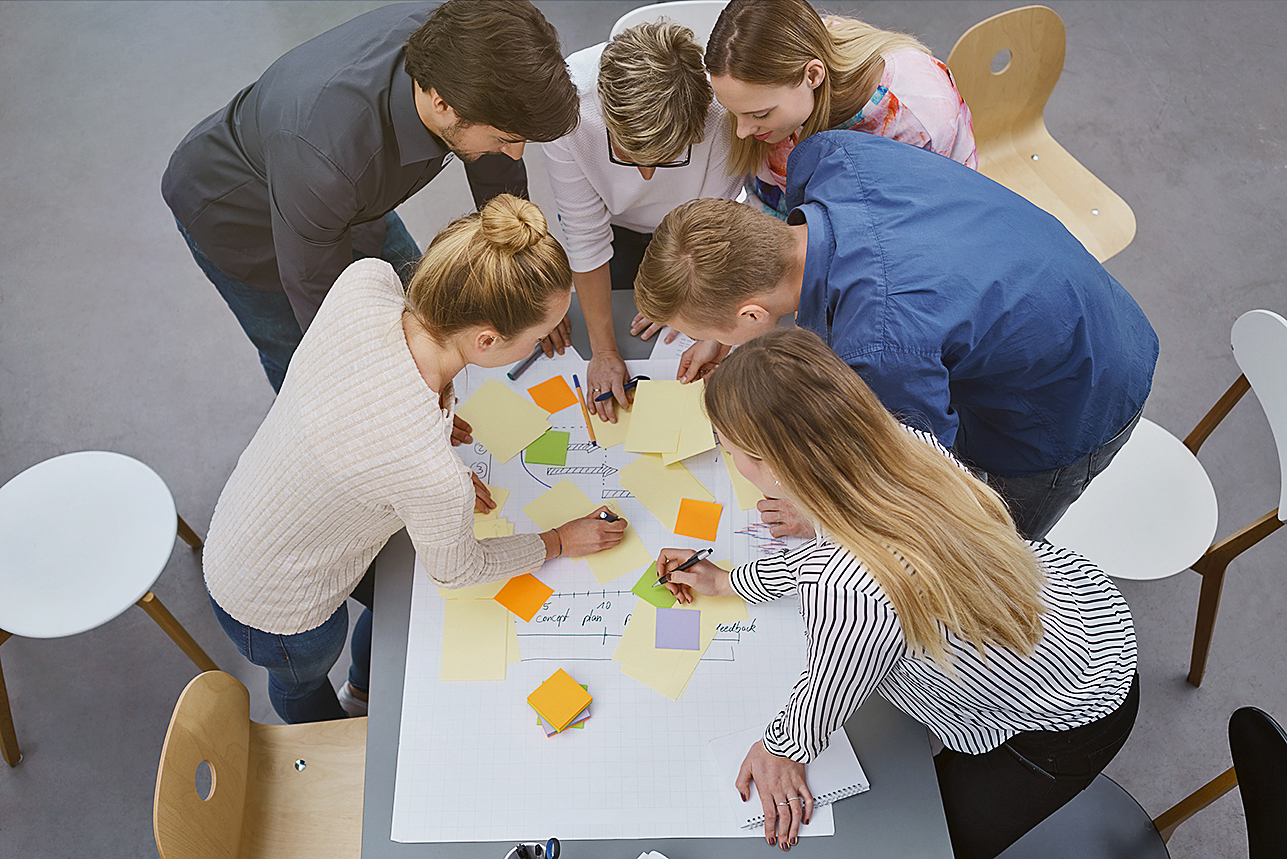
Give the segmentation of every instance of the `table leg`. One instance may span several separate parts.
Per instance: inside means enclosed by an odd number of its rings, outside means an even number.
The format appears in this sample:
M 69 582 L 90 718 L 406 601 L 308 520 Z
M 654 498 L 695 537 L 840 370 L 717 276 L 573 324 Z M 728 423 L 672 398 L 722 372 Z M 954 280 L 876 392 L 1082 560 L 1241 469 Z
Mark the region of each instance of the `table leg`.
M 212 660 L 150 590 L 137 603 L 202 671 L 218 670 L 218 666 Z
M 2 668 L 0 668 L 0 751 L 4 760 L 9 766 L 14 767 L 21 761 L 22 757 L 18 744 Z M 0 645 L 12 636 L 9 632 L 0 630 Z
M 177 516 L 177 532 L 179 537 L 193 549 L 201 549 L 203 545 L 202 541 L 192 528 L 183 520 L 181 516 Z

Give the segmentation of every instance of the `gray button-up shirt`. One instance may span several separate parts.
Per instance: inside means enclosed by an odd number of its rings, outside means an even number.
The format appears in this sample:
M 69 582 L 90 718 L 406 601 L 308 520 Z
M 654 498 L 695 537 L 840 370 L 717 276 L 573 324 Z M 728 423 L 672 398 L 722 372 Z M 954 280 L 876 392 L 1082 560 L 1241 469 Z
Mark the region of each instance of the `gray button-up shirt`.
M 406 38 L 428 19 L 432 4 L 394 4 L 366 13 L 289 51 L 225 107 L 198 124 L 178 146 L 162 179 L 162 194 L 178 220 L 219 270 L 253 287 L 286 292 L 302 329 L 306 331 L 330 286 L 358 252 L 378 257 L 384 237 L 384 216 L 424 186 L 443 168 L 450 151 L 423 124 L 415 108 L 413 82 L 403 67 Z M 487 155 L 464 167 L 477 205 L 504 191 L 527 196 L 527 177 L 523 164 L 502 155 Z

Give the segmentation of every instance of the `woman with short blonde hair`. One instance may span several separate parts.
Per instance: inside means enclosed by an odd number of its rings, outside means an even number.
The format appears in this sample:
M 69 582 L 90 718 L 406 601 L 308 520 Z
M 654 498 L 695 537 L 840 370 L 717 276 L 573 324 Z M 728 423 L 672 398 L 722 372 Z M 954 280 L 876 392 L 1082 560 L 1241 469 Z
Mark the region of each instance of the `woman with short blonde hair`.
M 365 711 L 371 634 L 370 587 L 363 579 L 377 553 L 393 534 L 405 527 L 429 578 L 452 589 L 534 571 L 550 558 L 589 554 L 619 543 L 625 526 L 587 516 L 546 532 L 478 540 L 473 535 L 473 511 L 495 507 L 485 486 L 458 460 L 450 445 L 455 403 L 451 380 L 466 366 L 501 367 L 521 359 L 563 318 L 570 300 L 570 274 L 566 256 L 534 203 L 501 194 L 480 211 L 453 222 L 428 246 L 405 294 L 394 268 L 382 260 L 364 259 L 349 266 L 332 287 L 294 357 L 279 396 L 233 472 L 216 505 L 203 555 L 205 582 L 219 624 L 250 661 L 269 670 L 269 701 L 287 723 L 325 720 Z M 346 600 L 351 595 L 368 604 L 354 630 L 349 680 L 338 697 L 327 676 L 341 653 L 348 630 Z
M 729 110 L 735 131 L 730 167 L 735 174 L 753 174 L 746 188 L 767 210 L 785 218 L 788 209 L 783 198 L 789 153 L 799 141 L 819 131 L 847 129 L 880 135 L 931 150 L 973 168 L 978 168 L 971 115 L 947 68 L 911 35 L 882 30 L 856 19 L 837 16 L 821 17 L 806 0 L 733 0 L 722 11 L 708 42 L 705 61 L 717 99 Z
M 1085 559 L 1066 550 L 1019 538 L 1001 497 L 954 461 L 932 436 L 900 426 L 861 379 L 812 332 L 779 328 L 736 349 L 707 379 L 703 403 L 726 452 L 743 476 L 768 496 L 786 498 L 816 523 L 816 538 L 796 549 L 725 571 L 705 561 L 678 573 L 690 550 L 664 549 L 657 566 L 681 601 L 691 601 L 691 592 L 763 602 L 796 592 L 808 633 L 806 670 L 745 760 L 736 785 L 745 799 L 754 780 L 766 815 L 766 839 L 788 849 L 814 808 L 803 765 L 825 750 L 830 736 L 875 691 L 931 729 L 946 746 L 935 762 L 954 852 L 958 859 L 992 858 L 1089 784 L 1127 740 L 1138 705 L 1136 638 L 1127 604 L 1105 575 Z

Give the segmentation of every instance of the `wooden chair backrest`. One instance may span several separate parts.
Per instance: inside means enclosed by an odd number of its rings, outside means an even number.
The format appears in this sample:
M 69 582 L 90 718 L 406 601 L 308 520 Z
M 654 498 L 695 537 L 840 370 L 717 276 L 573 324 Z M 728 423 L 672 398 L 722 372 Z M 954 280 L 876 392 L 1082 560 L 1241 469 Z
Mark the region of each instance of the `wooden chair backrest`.
M 948 62 L 959 91 L 971 109 L 976 141 L 981 155 L 999 138 L 1021 136 L 1034 127 L 1044 128 L 1043 110 L 1062 73 L 1066 48 L 1065 29 L 1061 19 L 1054 11 L 1044 6 L 1034 5 L 1011 10 L 991 17 L 973 26 L 962 35 L 949 55 Z M 1010 52 L 1009 62 L 998 72 L 992 72 L 992 58 L 1005 49 Z
M 249 695 L 243 683 L 222 671 L 208 671 L 192 679 L 179 698 L 167 732 L 159 764 L 154 804 L 154 831 L 161 859 L 234 859 L 238 854 L 244 817 L 249 749 Z M 210 768 L 210 793 L 204 800 L 197 792 L 196 771 L 203 760 Z
M 1280 471 L 1280 498 L 1278 508 L 1279 521 L 1287 521 L 1287 318 L 1268 310 L 1253 310 L 1245 313 L 1236 320 L 1232 329 L 1231 340 L 1236 360 L 1255 393 L 1268 419 L 1277 447 Z

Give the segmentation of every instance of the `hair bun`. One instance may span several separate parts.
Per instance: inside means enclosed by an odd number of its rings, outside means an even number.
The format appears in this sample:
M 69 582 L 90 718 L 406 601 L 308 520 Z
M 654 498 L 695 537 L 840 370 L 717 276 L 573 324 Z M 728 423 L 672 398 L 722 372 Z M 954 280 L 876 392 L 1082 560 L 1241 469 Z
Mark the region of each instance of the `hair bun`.
M 482 236 L 490 244 L 501 250 L 511 253 L 516 253 L 537 244 L 548 235 L 547 221 L 538 206 L 527 200 L 508 194 L 503 194 L 494 198 L 485 205 L 480 214 Z

